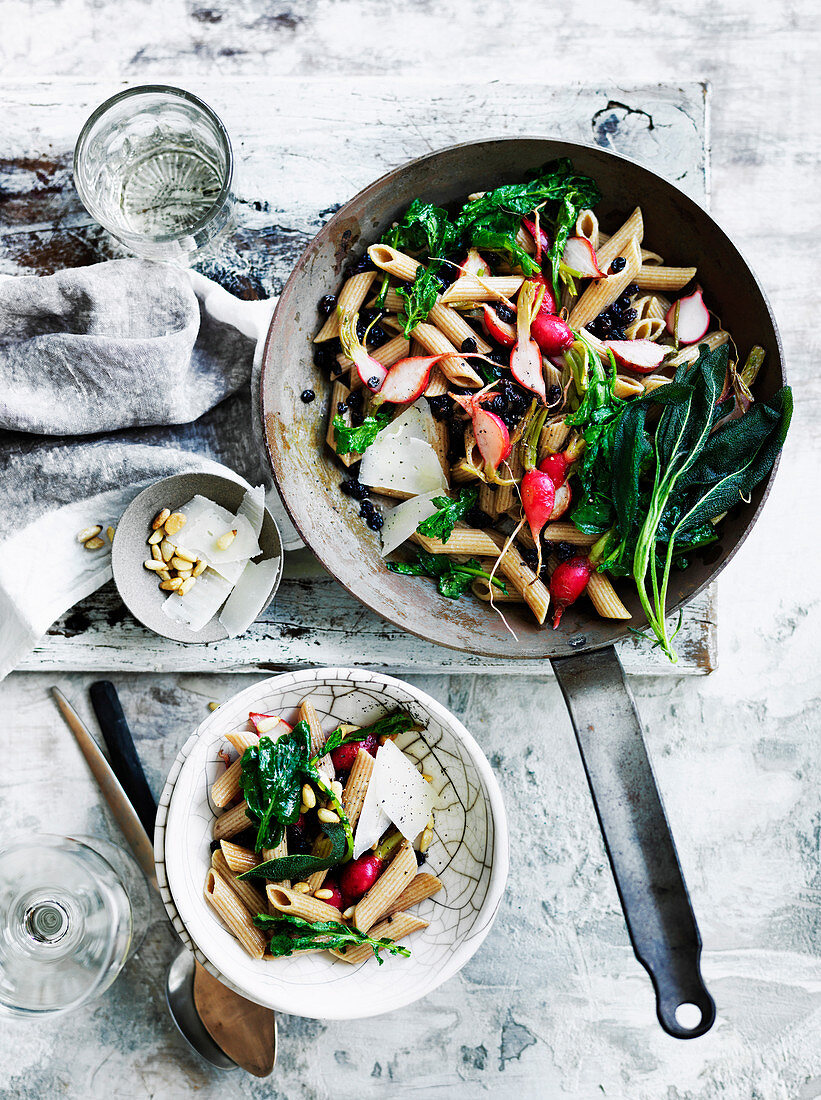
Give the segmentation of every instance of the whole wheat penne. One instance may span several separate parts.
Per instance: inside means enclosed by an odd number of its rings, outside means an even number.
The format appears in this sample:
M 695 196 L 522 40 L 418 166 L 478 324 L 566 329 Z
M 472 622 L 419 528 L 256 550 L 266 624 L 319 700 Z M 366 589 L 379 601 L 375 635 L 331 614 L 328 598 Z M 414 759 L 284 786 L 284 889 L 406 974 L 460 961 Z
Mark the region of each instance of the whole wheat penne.
M 436 364 L 431 372 L 428 384 L 424 392 L 424 397 L 440 396 L 448 392 L 448 383 L 446 377 Z
M 305 722 L 310 732 L 310 749 L 312 755 L 316 755 L 324 745 L 327 738 L 323 731 L 315 708 L 309 699 L 305 699 L 300 704 L 298 710 L 299 720 Z M 323 765 L 330 761 L 330 756 L 321 758 Z
M 665 331 L 665 324 L 663 319 L 652 317 L 645 317 L 628 325 L 625 329 L 625 335 L 628 340 L 641 339 L 647 339 L 653 341 L 657 340 Z
M 239 879 L 236 872 L 232 871 L 222 851 L 215 851 L 212 855 L 212 866 L 225 880 L 249 912 L 253 915 L 266 912 L 267 906 L 266 897 L 248 881 Z
M 649 265 L 640 267 L 633 280 L 640 289 L 676 291 L 681 289 L 695 277 L 697 271 L 697 267 L 671 267 L 656 265 Z
M 642 248 L 641 251 L 642 265 L 645 266 L 664 265 L 663 257 L 658 253 Z
M 398 335 L 379 347 L 369 350 L 369 355 L 388 368 L 400 360 L 407 357 L 409 353 L 410 343 L 404 336 Z M 347 369 L 353 366 L 353 362 L 346 356 L 341 354 L 336 358 L 341 368 Z M 356 379 L 360 378 L 356 373 Z M 332 405 L 333 410 L 337 407 Z
M 439 892 L 443 887 L 442 882 L 434 875 L 427 872 L 420 872 L 415 875 L 397 898 L 383 911 L 377 916 L 377 924 L 389 916 L 400 911 L 409 910 L 415 905 Z
M 495 558 L 499 556 L 499 548 L 490 538 L 486 532 L 473 528 L 456 526 L 447 542 L 443 543 L 438 539 L 428 538 L 417 531 L 412 535 L 413 540 L 429 553 L 467 556 L 482 555 Z
M 381 921 L 378 925 L 373 928 L 371 934 L 375 939 L 386 939 L 392 942 L 399 942 L 412 933 L 428 927 L 428 922 L 410 913 L 398 912 Z M 343 961 L 352 965 L 356 965 L 365 961 L 373 955 L 374 951 L 370 944 L 359 944 L 342 949 L 332 949 L 330 953 Z
M 645 392 L 650 392 L 660 387 L 671 383 L 673 378 L 660 374 L 643 375 L 641 379 L 643 388 Z
M 311 854 L 321 858 L 326 858 L 330 855 L 332 848 L 332 844 L 330 838 L 323 834 L 316 838 L 312 847 Z M 328 869 L 322 869 L 312 873 L 306 880 L 309 886 L 309 892 L 312 894 L 321 887 L 328 873 Z
M 391 863 L 356 905 L 353 917 L 353 924 L 359 931 L 366 932 L 376 923 L 377 916 L 403 891 L 409 880 L 417 873 L 416 854 L 406 839 L 399 847 Z
M 279 883 L 269 883 L 266 888 L 269 902 L 275 910 L 305 919 L 309 921 L 342 921 L 342 915 L 339 909 L 308 894 L 298 892 L 288 888 Z
M 570 433 L 570 427 L 566 424 L 563 415 L 546 422 L 540 434 L 538 448 L 538 457 L 540 462 L 547 454 L 557 453 L 563 449 Z
M 468 323 L 458 311 L 437 301 L 431 309 L 427 319 L 443 333 L 459 351 L 466 338 L 475 341 L 477 352 L 486 353 L 491 350 L 491 345 L 477 332 Z
M 375 763 L 374 757 L 364 749 L 360 748 L 357 753 L 350 771 L 343 791 L 342 800 L 343 809 L 352 826 L 355 826 L 363 805 L 367 789 Z
M 404 281 L 412 281 L 415 277 L 417 271 L 421 264 L 404 253 L 386 244 L 379 243 L 369 247 L 368 254 L 372 262 L 379 268 Z
M 568 322 L 572 328 L 577 329 L 589 323 L 618 298 L 635 279 L 641 264 L 640 251 L 636 238 L 630 238 L 617 255 L 621 254 L 626 262 L 625 266 L 619 273 L 609 274 L 606 278 L 590 283 L 573 307 Z
M 643 242 L 644 227 L 641 209 L 637 207 L 617 231 L 603 243 L 600 237 L 600 245 L 597 251 L 597 261 L 601 270 L 607 271 L 613 260 L 620 255 L 627 259 L 625 251 L 631 240 L 635 241 L 638 247 Z M 637 258 L 640 266 L 640 252 Z
M 241 832 L 253 824 L 246 814 L 247 803 L 245 799 L 215 819 L 213 827 L 213 836 L 215 840 L 227 839 Z
M 384 307 L 387 312 L 393 313 L 397 313 L 404 309 L 407 304 L 406 298 L 399 294 L 398 290 L 393 288 L 389 288 L 385 298 Z
M 433 355 L 451 352 L 454 353 L 439 361 L 439 367 L 443 374 L 455 385 L 478 388 L 482 387 L 482 380 L 465 359 L 458 356 L 458 350 L 443 332 L 434 326 L 426 323 L 419 323 L 412 331 L 413 336 Z
M 497 518 L 500 513 L 497 503 L 497 492 L 496 488 L 485 483 L 483 483 L 479 488 L 478 506 L 484 512 L 492 518 Z
M 598 250 L 600 238 L 598 219 L 592 210 L 586 209 L 580 212 L 577 218 L 575 226 L 575 231 L 577 235 L 587 238 L 590 242 L 594 250 Z
M 353 452 L 346 454 L 338 454 L 333 423 L 339 404 L 346 402 L 351 390 L 341 382 L 337 380 L 333 385 L 331 396 L 328 428 L 326 436 L 326 443 L 337 455 L 341 462 L 346 466 L 350 466 L 361 458 L 360 454 Z M 342 416 L 346 426 L 351 426 L 351 412 L 346 406 Z
M 717 330 L 708 334 L 695 344 L 682 349 L 665 362 L 665 368 L 674 368 L 686 363 L 694 363 L 700 354 L 700 346 L 706 343 L 711 351 L 729 341 L 729 334 L 722 330 Z
M 240 791 L 241 757 L 231 763 L 211 786 L 211 799 L 217 807 L 222 808 L 226 806 L 237 797 Z
M 519 503 L 519 496 L 516 485 L 500 485 L 497 490 L 497 506 L 500 513 L 506 513 Z M 520 481 L 524 471 L 519 455 L 519 450 L 517 446 L 511 453 L 507 462 L 502 464 L 500 473 L 505 481 L 510 480 Z
M 550 604 L 550 595 L 549 591 L 533 570 L 525 563 L 515 546 L 511 544 L 500 559 L 498 571 L 519 591 L 540 624 L 544 623 Z M 495 532 L 487 532 L 488 536 L 502 549 L 507 540 Z
M 510 585 L 506 586 L 506 591 L 502 591 L 498 586 L 481 577 L 476 577 L 471 585 L 471 590 L 479 599 L 485 602 L 491 602 L 491 586 L 493 603 L 515 603 L 520 604 L 524 603 L 524 597 L 521 592 Z
M 656 317 L 661 319 L 665 319 L 670 309 L 672 304 L 669 299 L 657 292 L 652 294 L 646 312 L 646 316 L 651 317 Z
M 241 730 L 226 734 L 226 738 L 241 757 L 247 748 L 257 744 L 259 740 L 259 734 L 255 731 Z
M 590 576 L 586 591 L 599 615 L 605 618 L 612 619 L 627 620 L 632 617 L 617 595 L 610 581 L 604 574 L 594 571 Z
M 214 909 L 251 957 L 261 959 L 266 945 L 265 935 L 253 924 L 250 912 L 232 889 L 224 877 L 212 867 L 206 873 L 205 898 Z
M 643 392 L 643 387 L 641 382 L 636 378 L 630 377 L 623 375 L 617 375 L 613 383 L 612 391 L 615 396 L 624 399 L 639 395 Z
M 562 373 L 554 364 L 547 360 L 543 359 L 543 373 L 549 404 L 555 404 L 550 399 L 550 390 L 555 386 L 561 387 L 562 379 Z
M 565 542 L 571 545 L 584 547 L 593 545 L 599 539 L 600 535 L 581 532 L 570 522 L 556 521 L 545 525 L 543 532 L 544 539 L 549 542 Z
M 440 299 L 443 305 L 456 305 L 469 302 L 480 302 L 507 299 L 516 294 L 524 281 L 524 276 L 514 275 L 484 278 L 480 280 L 476 276 L 468 275 L 459 277 L 445 292 Z
M 347 280 L 338 297 L 337 308 L 327 319 L 321 330 L 314 338 L 314 342 L 322 342 L 338 337 L 340 329 L 340 317 L 345 313 L 353 313 L 358 311 L 364 302 L 377 273 L 373 269 L 351 277 Z
M 226 863 L 230 870 L 236 874 L 241 874 L 260 864 L 260 858 L 254 851 L 242 846 L 223 838 L 220 842 L 220 848 Z

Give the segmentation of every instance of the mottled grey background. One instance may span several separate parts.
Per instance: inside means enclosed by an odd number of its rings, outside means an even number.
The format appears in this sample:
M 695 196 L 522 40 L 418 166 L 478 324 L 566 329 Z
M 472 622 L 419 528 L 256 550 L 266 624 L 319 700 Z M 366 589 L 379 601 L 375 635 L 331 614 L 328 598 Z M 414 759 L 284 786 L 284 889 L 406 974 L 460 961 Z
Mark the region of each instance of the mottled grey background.
M 768 5 L 761 0 L 691 0 L 674 8 L 649 0 L 536 5 L 518 0 L 407 0 L 399 7 L 374 0 L 210 3 L 179 0 L 4 0 L 0 70 L 5 79 L 102 76 L 183 82 L 192 75 L 383 73 L 401 67 L 458 80 L 520 77 L 550 84 L 711 80 L 713 88 L 713 211 L 758 269 L 781 324 L 797 405 L 796 423 L 764 518 L 720 583 L 720 670 L 706 678 L 632 678 L 705 945 L 704 971 L 720 1012 L 709 1035 L 686 1044 L 665 1036 L 654 1022 L 650 987 L 630 951 L 566 716 L 553 681 L 449 675 L 413 678 L 457 713 L 481 740 L 500 777 L 512 825 L 512 888 L 485 947 L 460 975 L 419 1005 L 376 1021 L 328 1024 L 282 1018 L 280 1068 L 269 1082 L 216 1074 L 190 1055 L 164 1015 L 160 982 L 174 947 L 170 931 L 159 919 L 138 958 L 101 1002 L 47 1027 L 5 1023 L 0 1031 L 0 1095 L 27 1100 L 56 1097 L 348 1098 L 513 1096 L 555 1100 L 809 1100 L 821 1096 L 819 917 L 819 700 L 816 476 L 818 451 L 818 145 L 812 123 L 819 105 L 818 10 L 810 0 Z M 86 769 L 46 696 L 50 674 L 11 676 L 0 692 L 5 808 L 17 827 L 114 833 L 95 800 Z M 157 789 L 177 747 L 213 700 L 235 692 L 242 677 L 117 676 L 151 781 Z M 60 680 L 71 699 L 82 700 L 90 677 L 72 674 Z

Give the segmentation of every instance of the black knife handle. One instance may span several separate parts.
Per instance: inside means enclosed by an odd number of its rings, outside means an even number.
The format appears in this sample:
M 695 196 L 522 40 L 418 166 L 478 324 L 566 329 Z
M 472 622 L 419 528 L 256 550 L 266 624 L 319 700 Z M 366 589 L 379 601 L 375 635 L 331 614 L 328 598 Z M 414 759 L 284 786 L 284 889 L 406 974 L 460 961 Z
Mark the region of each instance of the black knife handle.
M 147 781 L 135 747 L 132 735 L 124 715 L 116 689 L 111 681 L 99 681 L 92 684 L 90 690 L 91 701 L 108 751 L 112 768 L 149 836 L 153 838 L 156 814 L 156 803 Z

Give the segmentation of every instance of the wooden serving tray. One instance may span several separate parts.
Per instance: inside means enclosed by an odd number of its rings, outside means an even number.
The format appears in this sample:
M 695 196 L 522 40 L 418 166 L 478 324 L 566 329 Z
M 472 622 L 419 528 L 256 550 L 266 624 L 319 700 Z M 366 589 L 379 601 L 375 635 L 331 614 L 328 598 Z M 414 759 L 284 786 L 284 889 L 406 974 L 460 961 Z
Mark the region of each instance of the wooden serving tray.
M 708 96 L 703 84 L 606 89 L 499 83 L 468 85 L 379 78 L 193 80 L 185 83 L 221 115 L 232 137 L 236 161 L 237 228 L 230 240 L 197 266 L 240 298 L 277 296 L 307 241 L 342 203 L 380 174 L 429 150 L 478 137 L 536 134 L 594 143 L 639 160 L 705 204 L 709 200 Z M 398 671 L 551 673 L 548 662 L 485 659 L 450 651 L 405 634 L 362 607 L 325 573 L 306 550 L 288 555 L 283 583 L 274 602 L 244 637 L 208 645 L 180 645 L 152 634 L 133 620 L 109 584 L 58 620 L 21 667 L 28 670 L 243 671 L 321 664 L 385 667 Z M 123 255 L 118 245 L 85 213 L 71 182 L 71 160 L 76 134 L 93 108 L 125 85 L 110 81 L 0 83 L 0 274 L 41 274 Z M 254 479 L 262 459 L 253 449 L 248 395 L 236 395 L 192 425 L 155 431 L 156 441 L 203 452 Z M 680 657 L 675 667 L 641 638 L 619 644 L 626 671 L 647 674 L 706 673 L 716 666 L 716 594 L 712 587 L 686 607 L 677 644 Z

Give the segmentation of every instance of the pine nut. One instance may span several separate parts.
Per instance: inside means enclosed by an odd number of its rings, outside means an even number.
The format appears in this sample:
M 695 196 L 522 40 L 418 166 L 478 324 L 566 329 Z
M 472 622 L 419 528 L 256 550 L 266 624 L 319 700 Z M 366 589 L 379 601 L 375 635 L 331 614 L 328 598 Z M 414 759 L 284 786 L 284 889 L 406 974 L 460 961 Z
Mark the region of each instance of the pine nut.
M 152 532 L 147 541 L 149 545 L 153 545 L 158 544 L 163 540 L 164 534 L 161 530 L 157 530 Z
M 299 882 L 293 885 L 292 889 L 296 892 L 304 894 L 310 893 L 310 886 L 307 882 Z
M 162 540 L 159 547 L 162 559 L 166 562 L 170 562 L 175 552 L 175 548 L 172 543 L 164 539 Z
M 178 591 L 179 596 L 184 596 L 196 582 L 196 578 L 189 576 L 183 579 Z M 181 577 L 180 573 L 177 577 Z
M 210 701 L 208 704 L 209 710 L 214 711 L 218 709 L 220 705 L 217 701 Z
M 301 794 L 302 798 L 302 803 L 309 809 L 316 807 L 316 796 L 310 784 L 307 783 L 303 785 Z
M 320 821 L 326 823 L 338 823 L 340 819 L 337 813 L 323 807 L 317 811 L 317 816 Z
M 334 891 L 328 888 L 322 888 L 315 891 L 313 896 L 320 900 L 328 900 L 334 896 Z
M 155 572 L 160 572 L 164 571 L 164 564 L 162 561 L 158 561 L 152 558 L 144 562 L 144 569 Z
M 177 591 L 184 582 L 178 577 L 172 577 L 168 580 L 163 582 L 159 585 L 160 589 L 168 591 Z
M 151 551 L 152 559 L 159 562 L 164 566 L 165 564 L 159 546 L 155 544 L 151 546 Z
M 182 512 L 175 512 L 168 517 L 164 524 L 164 529 L 168 535 L 176 535 L 185 525 L 187 521 L 187 517 Z
M 426 826 L 427 829 L 433 830 L 434 824 L 434 817 L 432 812 Z
M 84 544 L 90 539 L 98 535 L 102 528 L 98 525 L 85 528 L 78 533 L 76 537 L 78 542 Z
M 330 790 L 336 795 L 337 799 L 341 800 L 343 793 L 343 787 L 342 783 L 337 780 L 332 780 L 329 785 Z
M 151 525 L 153 530 L 157 530 L 163 527 L 166 521 L 171 515 L 170 509 L 164 507 L 155 517 Z
M 352 919 L 355 911 L 356 906 L 352 905 L 346 909 L 343 913 L 343 919 L 348 920 Z
M 432 784 L 434 781 L 434 776 L 424 773 L 422 773 L 423 780 L 427 782 Z
M 96 536 L 94 536 L 86 541 L 84 544 L 85 549 L 91 551 L 95 551 L 101 548 L 105 545 L 104 540 Z
M 184 581 L 192 578 L 192 573 L 190 569 L 187 570 L 177 569 L 175 574 Z
M 198 560 L 196 555 L 190 552 L 177 547 L 175 550 L 176 557 L 180 558 L 190 564 L 194 563 Z
M 158 572 L 158 576 L 164 581 L 169 581 L 171 578 L 171 574 L 166 568 Z
M 191 574 L 195 577 L 199 576 L 204 572 L 207 567 L 207 562 L 201 559 L 198 559 Z
M 420 853 L 425 853 L 428 849 L 433 839 L 433 830 L 430 828 L 426 828 L 423 832 L 420 840 L 419 849 Z
M 106 529 L 107 536 L 110 542 L 112 542 L 115 534 L 115 527 L 110 525 Z
M 170 561 L 170 565 L 174 568 L 180 570 L 190 570 L 192 565 L 190 560 L 181 558 L 176 552 L 176 550 Z
M 237 528 L 226 532 L 216 540 L 216 548 L 221 551 L 226 550 L 234 540 L 237 534 Z

